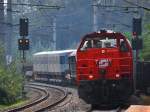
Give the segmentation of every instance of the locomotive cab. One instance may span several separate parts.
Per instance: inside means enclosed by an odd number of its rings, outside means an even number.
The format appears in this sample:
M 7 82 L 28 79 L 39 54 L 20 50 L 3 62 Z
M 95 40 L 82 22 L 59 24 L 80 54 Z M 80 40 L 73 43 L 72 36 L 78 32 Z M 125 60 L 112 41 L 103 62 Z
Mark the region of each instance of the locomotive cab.
M 87 103 L 94 104 L 118 104 L 125 101 L 131 95 L 133 91 L 133 70 L 132 55 L 132 51 L 131 46 L 128 41 L 121 33 L 116 33 L 101 32 L 97 33 L 92 33 L 87 35 L 83 38 L 77 51 L 77 77 L 78 89 L 79 97 L 86 101 Z

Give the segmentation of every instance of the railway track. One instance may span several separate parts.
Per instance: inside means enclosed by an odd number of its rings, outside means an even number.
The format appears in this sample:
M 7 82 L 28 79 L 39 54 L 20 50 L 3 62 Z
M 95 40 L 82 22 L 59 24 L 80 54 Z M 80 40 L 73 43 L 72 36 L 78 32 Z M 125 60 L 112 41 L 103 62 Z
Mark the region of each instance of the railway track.
M 43 111 L 48 110 L 54 107 L 65 100 L 66 99 L 68 94 L 67 93 L 67 92 L 59 88 L 53 87 L 47 87 L 42 85 L 42 86 L 34 84 L 31 84 L 27 85 L 27 87 L 41 91 L 41 97 L 39 99 L 35 100 L 34 101 L 27 104 L 23 106 L 16 108 L 8 110 L 6 111 L 9 112 L 16 112 L 20 111 L 27 112 L 39 112 Z
M 45 111 L 57 112 L 57 111 L 59 112 L 63 110 L 67 111 L 66 110 L 65 107 L 68 103 L 69 105 L 72 99 L 72 93 L 67 91 L 67 90 L 63 88 L 50 85 L 39 83 L 29 83 L 32 85 L 39 85 L 45 87 L 46 87 L 51 90 L 48 91 L 53 91 L 50 89 L 55 89 L 55 91 L 51 92 L 51 97 L 52 95 L 51 102 L 49 102 L 49 106 L 47 108 L 43 108 L 40 110 L 36 112 L 44 111 L 47 110 Z
M 55 106 L 57 105 L 53 106 L 49 106 L 49 108 L 43 109 L 41 110 L 44 111 L 45 110 L 53 112 L 63 112 L 63 111 L 67 112 L 72 111 L 74 112 L 79 111 L 83 111 L 81 110 L 76 110 L 76 107 L 72 107 L 70 106 L 72 105 L 68 105 L 71 107 L 68 107 L 68 109 L 62 109 L 67 107 L 64 106 L 71 102 L 70 100 L 72 100 L 72 98 L 68 98 L 68 101 L 63 102 L 63 104 L 58 103 L 56 103 L 60 105 Z M 86 109 L 82 110 L 85 112 L 125 112 L 126 108 L 127 107 L 122 106 L 124 107 L 120 106 L 122 107 L 118 107 L 115 109 L 109 110 L 111 109 L 107 110 L 106 109 L 104 110 L 98 109 L 94 110 L 96 109 L 93 110 L 91 107 L 87 106 Z M 45 84 L 39 83 L 31 83 L 29 84 L 43 86 L 44 87 L 48 87 L 48 88 L 53 86 Z M 79 103 L 78 106 L 80 105 Z M 55 87 L 54 85 L 53 87 Z M 56 93 L 55 91 L 54 93 Z
M 34 98 L 31 98 L 33 99 L 26 104 L 20 107 L 15 107 L 17 108 L 7 110 L 7 112 L 14 112 L 26 110 L 26 109 L 31 107 L 45 100 L 49 97 L 49 93 L 44 89 L 39 87 L 28 85 L 26 86 L 24 86 L 32 89 L 35 89 L 33 90 L 39 93 L 38 97 Z
M 126 111 L 126 107 L 122 106 L 115 109 L 110 110 L 109 108 L 109 110 L 96 109 L 93 110 L 90 105 L 89 105 L 85 103 L 79 101 L 81 100 L 79 100 L 77 95 L 73 94 L 75 93 L 75 91 L 71 91 L 71 89 L 63 87 L 48 85 L 50 84 L 39 83 L 35 83 L 35 82 L 33 83 L 29 83 L 30 85 L 35 86 L 39 86 L 45 88 L 47 88 L 47 91 L 51 91 L 49 93 L 51 97 L 49 100 L 50 100 L 49 104 L 50 105 L 44 108 L 41 108 L 41 110 L 36 110 L 38 111 L 34 110 L 34 111 L 38 112 L 42 111 L 61 112 L 67 112 L 71 111 L 76 112 L 76 111 L 93 112 L 124 112 Z M 62 94 L 66 94 L 66 96 L 65 96 Z M 60 101 L 58 100 L 63 99 Z M 67 92 L 63 93 L 65 91 Z M 72 93 L 70 94 L 67 93 Z M 63 91 L 61 92 L 59 91 Z M 64 100 L 63 98 L 64 96 Z

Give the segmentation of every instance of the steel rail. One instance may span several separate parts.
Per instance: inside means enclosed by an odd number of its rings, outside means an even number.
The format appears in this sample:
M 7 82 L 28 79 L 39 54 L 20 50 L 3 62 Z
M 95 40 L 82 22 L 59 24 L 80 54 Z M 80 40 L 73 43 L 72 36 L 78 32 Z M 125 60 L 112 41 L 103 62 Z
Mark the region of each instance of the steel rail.
M 40 109 L 35 111 L 35 112 L 39 112 L 43 111 L 48 110 L 54 107 L 60 103 L 61 103 L 67 98 L 68 94 L 67 92 L 59 88 L 46 85 L 39 85 L 41 86 L 55 89 L 62 92 L 64 94 L 63 97 L 62 97 L 57 101 L 44 107 Z M 37 84 L 33 83 L 29 84 L 31 85 L 40 86 Z
M 6 111 L 9 112 L 14 112 L 23 110 L 33 106 L 45 100 L 49 97 L 49 93 L 45 90 L 37 87 L 31 86 L 26 86 L 28 87 L 39 90 L 45 93 L 45 96 L 40 98 L 41 99 L 39 99 L 35 101 L 20 107 L 8 110 Z

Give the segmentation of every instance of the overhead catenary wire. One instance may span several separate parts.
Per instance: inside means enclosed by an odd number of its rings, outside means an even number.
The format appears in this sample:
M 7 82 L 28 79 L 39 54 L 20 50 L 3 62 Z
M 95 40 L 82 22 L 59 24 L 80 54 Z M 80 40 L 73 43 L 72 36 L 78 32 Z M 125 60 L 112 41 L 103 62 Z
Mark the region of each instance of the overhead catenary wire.
M 43 7 L 48 8 L 57 9 L 64 8 L 64 6 L 51 5 L 39 4 L 41 5 L 37 4 L 33 4 L 23 3 L 6 3 L 0 2 L 0 4 L 14 5 L 24 6 L 35 7 Z
M 133 5 L 139 8 L 141 8 L 145 10 L 150 11 L 150 8 L 148 8 L 144 6 L 139 5 L 136 3 L 126 0 L 123 0 L 127 3 Z
M 91 5 L 93 6 L 102 7 L 107 8 L 105 7 L 114 8 L 125 8 L 123 9 L 132 8 L 138 8 L 134 6 L 124 6 L 112 5 L 105 5 L 95 4 Z
M 150 8 L 149 8 L 142 6 L 139 5 L 135 3 L 131 2 L 127 0 L 124 0 L 125 2 L 130 4 L 134 6 L 124 6 L 110 5 L 106 5 L 94 4 L 93 6 L 102 7 L 106 8 L 104 7 L 115 8 L 122 8 L 126 9 L 137 8 L 141 8 L 145 10 L 150 11 Z
M 13 3 L 12 5 L 25 5 L 26 6 L 29 5 L 29 6 L 32 5 L 32 6 L 46 6 L 41 4 L 41 1 L 38 1 L 40 4 L 33 5 L 33 4 L 27 4 L 27 3 L 18 3 L 16 4 L 16 3 Z M 48 15 L 46 11 L 43 12 L 40 10 L 42 8 L 38 7 L 39 10 L 43 16 L 43 17 L 45 17 L 48 22 L 49 20 L 47 17 L 48 17 Z M 11 24 L 11 23 L 6 23 L 6 22 L 1 24 L 11 25 L 10 26 L 19 26 L 19 24 Z M 67 15 L 57 15 L 57 16 L 72 16 L 73 14 L 77 14 L 79 11 L 76 12 L 76 13 L 70 13 L 70 15 L 67 14 Z M 68 26 L 67 27 L 65 26 L 65 27 L 62 27 L 61 26 L 60 27 L 58 26 L 58 28 L 60 28 L 60 29 L 69 29 Z M 50 25 L 50 26 L 48 26 L 49 27 L 53 28 L 53 26 Z M 34 26 L 34 25 L 30 25 L 30 26 Z M 8 3 L 5 3 L 5 4 L 8 4 Z M 48 5 L 46 5 L 47 7 Z M 18 12 L 19 12 L 19 11 Z M 21 13 L 21 12 L 20 13 Z M 31 13 L 31 12 L 30 12 Z M 80 12 L 81 13 L 81 12 Z M 44 13 L 45 13 L 45 14 Z M 36 26 L 36 25 L 35 25 Z M 46 26 L 47 27 L 47 26 Z
M 21 11 L 16 10 L 12 10 L 7 8 L 8 13 L 9 12 L 18 13 Z M 4 9 L 2 8 L 0 8 L 0 11 L 4 11 Z
M 60 27 L 63 29 L 64 28 L 65 29 L 69 29 L 70 26 L 66 27 Z M 37 4 L 37 6 L 44 6 L 41 4 Z M 45 14 L 47 13 L 41 15 L 45 16 L 44 17 L 49 15 Z M 125 26 L 130 27 L 127 25 L 123 24 L 121 25 Z M 51 26 L 45 26 L 48 27 L 52 27 L 50 28 L 54 27 L 50 25 Z M 16 26 L 18 25 L 14 25 L 12 26 Z M 128 7 L 128 8 L 132 8 L 131 7 Z M 10 26 L 11 24 L 8 23 Z M 133 8 L 134 8 L 136 7 L 132 7 Z M 6 24 L 7 24 L 7 23 L 3 23 Z M 63 16 L 62 14 L 61 16 Z M 65 16 L 67 16 L 66 14 Z M 40 2 L 40 1 L 39 0 L 39 2 Z M 21 2 L 21 4 L 22 4 L 22 3 Z M 34 6 L 34 5 L 33 4 L 33 6 Z M 69 16 L 69 15 L 68 14 L 68 16 Z M 48 18 L 47 19 L 48 21 Z M 71 24 L 71 26 L 72 26 L 72 25 Z M 91 26 L 90 25 L 90 27 L 91 27 Z
M 91 5 L 93 6 L 97 6 L 95 7 L 104 8 L 102 9 L 106 8 L 110 7 L 108 8 L 112 8 L 114 9 L 109 11 L 105 10 L 107 12 L 113 13 L 111 12 L 115 13 L 113 12 L 119 12 L 119 13 L 120 16 L 120 13 L 123 14 L 128 13 L 132 13 L 130 12 L 134 13 L 138 13 L 138 12 L 130 10 L 128 9 L 134 9 L 139 7 L 135 6 L 127 6 L 119 5 L 121 6 L 115 5 L 106 5 L 96 4 Z M 117 25 L 120 25 L 119 24 L 123 26 L 124 26 L 128 28 L 132 28 L 132 26 L 125 23 L 124 23 L 116 18 L 117 19 L 111 18 L 110 17 L 107 19 L 110 19 L 114 21 L 115 22 L 116 22 L 116 23 L 113 24 L 120 23 L 118 24 Z M 121 10 L 128 11 L 126 12 L 120 12 L 121 11 Z

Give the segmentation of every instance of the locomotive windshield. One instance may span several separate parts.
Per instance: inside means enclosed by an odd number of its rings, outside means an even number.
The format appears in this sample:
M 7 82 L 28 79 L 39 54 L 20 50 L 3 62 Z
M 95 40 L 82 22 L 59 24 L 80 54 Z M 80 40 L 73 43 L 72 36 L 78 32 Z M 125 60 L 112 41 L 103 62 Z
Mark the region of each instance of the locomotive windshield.
M 117 39 L 108 37 L 103 37 L 105 38 L 87 38 L 82 44 L 80 50 L 85 50 L 89 48 L 116 48 L 117 46 Z

